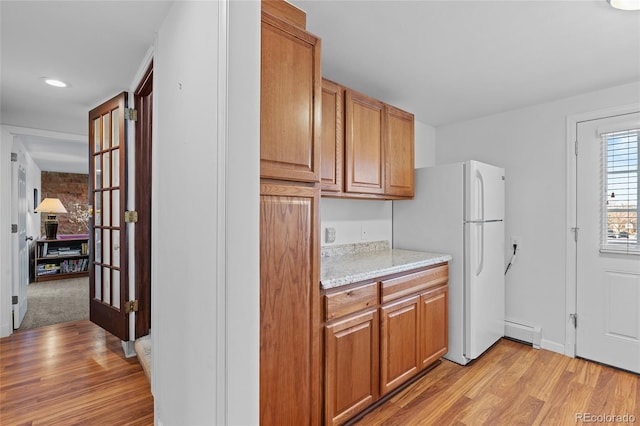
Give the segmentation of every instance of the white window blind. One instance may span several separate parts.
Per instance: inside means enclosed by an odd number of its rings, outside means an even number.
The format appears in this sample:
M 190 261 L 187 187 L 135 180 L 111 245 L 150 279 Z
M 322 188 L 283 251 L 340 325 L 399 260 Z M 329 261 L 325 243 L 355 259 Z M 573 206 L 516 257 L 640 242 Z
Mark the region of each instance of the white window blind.
M 640 247 L 638 243 L 638 227 L 639 172 L 639 165 L 638 158 L 640 129 L 636 128 L 630 130 L 614 131 L 602 134 L 603 154 L 603 178 L 602 239 L 601 250 L 633 254 L 640 254 Z

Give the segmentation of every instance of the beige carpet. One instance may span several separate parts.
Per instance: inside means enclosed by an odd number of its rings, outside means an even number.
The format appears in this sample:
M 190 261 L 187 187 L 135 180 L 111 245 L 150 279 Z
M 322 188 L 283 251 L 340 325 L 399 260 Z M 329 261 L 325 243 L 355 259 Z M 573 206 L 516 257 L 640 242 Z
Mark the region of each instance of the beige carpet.
M 84 277 L 69 279 L 32 283 L 27 287 L 28 308 L 19 330 L 34 328 L 66 322 L 89 319 L 89 277 Z

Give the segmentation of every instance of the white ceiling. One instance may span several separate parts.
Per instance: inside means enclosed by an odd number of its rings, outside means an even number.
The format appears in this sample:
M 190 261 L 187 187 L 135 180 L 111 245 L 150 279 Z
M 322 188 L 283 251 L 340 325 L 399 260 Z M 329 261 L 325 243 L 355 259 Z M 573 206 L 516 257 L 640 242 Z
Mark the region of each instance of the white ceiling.
M 640 80 L 640 12 L 623 12 L 611 8 L 605 0 L 589 1 L 482 1 L 315 1 L 293 0 L 294 4 L 307 12 L 307 29 L 322 38 L 322 68 L 323 76 L 392 104 L 404 107 L 415 114 L 417 120 L 435 126 L 473 118 Z
M 42 170 L 52 171 L 87 172 L 87 157 L 88 111 L 124 90 L 130 90 L 140 66 L 153 43 L 156 31 L 172 3 L 167 1 L 17 1 L 1 0 L 0 5 L 1 75 L 0 94 L 0 117 L 2 124 L 51 131 L 54 138 L 43 137 L 42 132 L 27 132 L 20 139 Z M 53 77 L 69 82 L 72 87 L 63 89 L 46 86 L 40 77 Z M 84 148 L 74 135 L 85 135 Z M 80 152 L 83 162 L 77 157 Z
M 640 80 L 640 12 L 622 12 L 610 8 L 605 0 L 531 1 L 518 0 L 504 1 L 316 1 L 292 0 L 294 4 L 307 12 L 307 29 L 322 38 L 322 61 L 323 75 L 342 84 L 413 112 L 419 121 L 437 126 Z M 161 1 L 2 1 L 0 5 L 1 23 L 1 123 L 80 135 L 87 135 L 86 113 L 102 101 L 132 86 L 135 75 L 171 2 Z M 60 151 L 59 143 L 26 140 L 27 147 L 39 150 L 39 165 Z M 73 87 L 61 90 L 44 86 L 38 79 L 44 76 L 53 76 L 69 81 Z

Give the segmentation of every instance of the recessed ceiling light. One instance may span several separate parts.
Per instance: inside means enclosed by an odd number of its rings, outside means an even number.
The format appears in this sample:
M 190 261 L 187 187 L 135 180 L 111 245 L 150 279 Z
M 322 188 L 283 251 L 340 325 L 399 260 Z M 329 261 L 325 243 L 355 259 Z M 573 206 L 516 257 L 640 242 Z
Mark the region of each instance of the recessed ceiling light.
M 636 10 L 640 10 L 640 0 L 607 0 L 609 4 L 613 7 L 617 9 L 631 11 Z
M 43 81 L 47 84 L 51 86 L 63 88 L 71 86 L 69 84 L 63 81 L 56 79 L 45 77 L 43 77 Z

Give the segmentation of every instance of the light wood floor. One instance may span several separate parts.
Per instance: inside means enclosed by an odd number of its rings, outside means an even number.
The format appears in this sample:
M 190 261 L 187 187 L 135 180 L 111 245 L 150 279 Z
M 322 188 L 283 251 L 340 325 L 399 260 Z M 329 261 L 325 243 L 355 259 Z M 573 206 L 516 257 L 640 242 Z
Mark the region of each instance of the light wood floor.
M 358 425 L 540 425 L 569 425 L 582 424 L 576 416 L 585 412 L 593 416 L 611 415 L 634 416 L 636 424 L 640 424 L 640 379 L 638 375 L 579 359 L 574 359 L 546 350 L 536 350 L 523 344 L 503 339 L 484 355 L 469 366 L 463 367 L 446 360 L 422 378 L 362 419 Z M 624 420 L 617 422 L 598 422 L 602 424 L 624 424 Z M 588 420 L 584 414 L 581 419 Z
M 153 400 L 148 382 L 141 367 L 136 358 L 125 358 L 119 340 L 88 321 L 78 321 L 21 331 L 0 340 L 0 425 L 153 425 Z
M 463 367 L 445 360 L 429 373 L 360 421 L 358 425 L 575 425 L 577 414 L 635 416 L 635 424 L 640 424 L 640 379 L 637 375 L 543 350 L 536 350 L 516 342 L 502 340 L 470 366 Z M 80 321 L 18 332 L 0 340 L 0 425 L 153 425 L 153 400 L 148 383 L 137 360 L 124 358 L 119 340 L 88 321 Z

